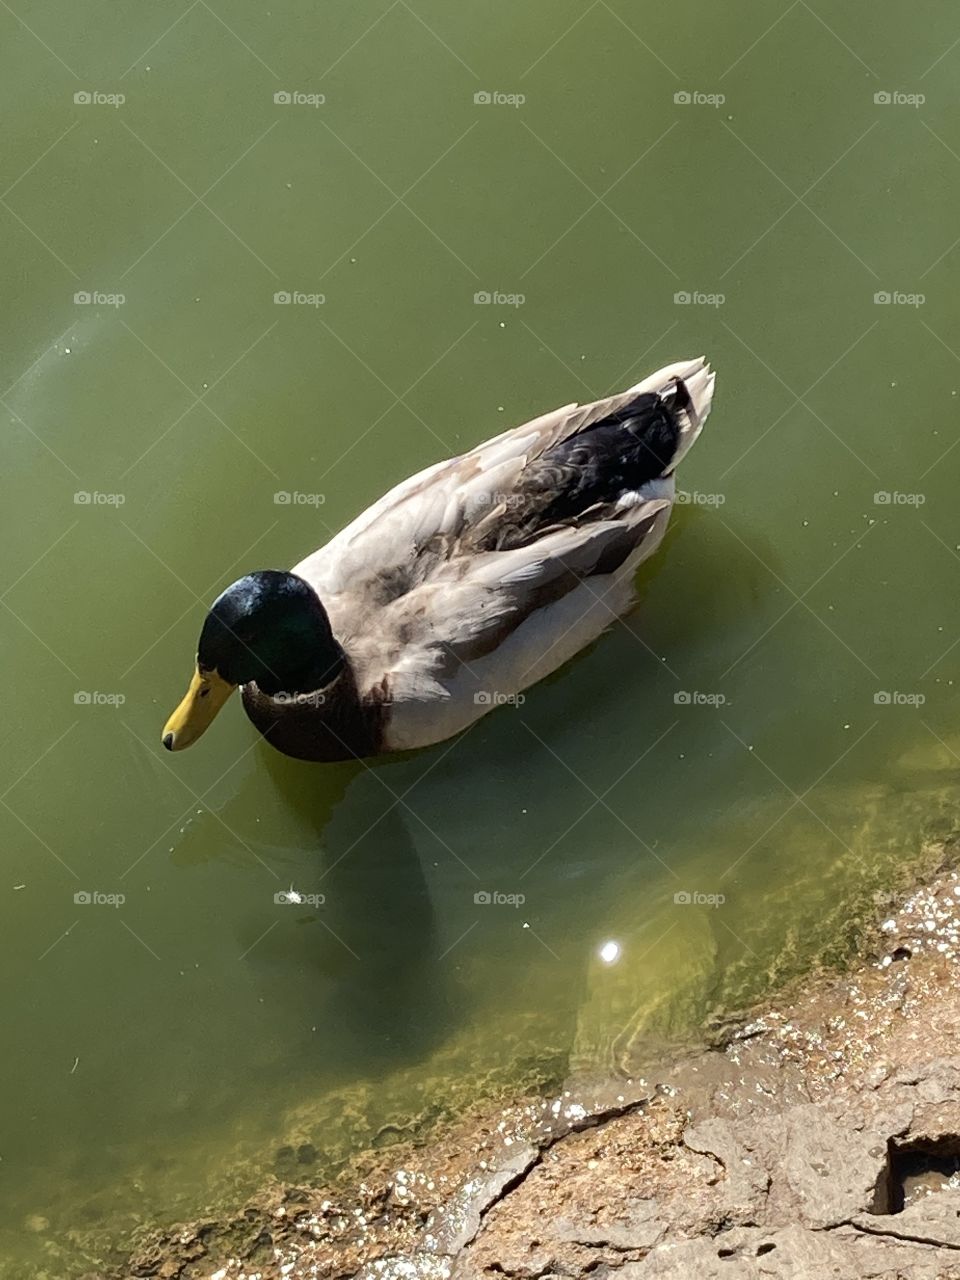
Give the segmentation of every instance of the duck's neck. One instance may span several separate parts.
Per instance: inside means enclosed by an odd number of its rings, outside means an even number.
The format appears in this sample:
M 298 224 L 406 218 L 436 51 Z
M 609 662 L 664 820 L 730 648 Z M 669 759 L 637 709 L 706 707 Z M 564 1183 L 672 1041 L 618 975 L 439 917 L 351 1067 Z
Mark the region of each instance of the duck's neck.
M 325 689 L 289 695 L 282 700 L 269 696 L 254 683 L 243 687 L 243 702 L 246 713 L 267 741 L 284 754 L 303 760 L 331 762 L 372 756 L 381 751 L 386 709 L 377 701 L 361 701 L 353 671 L 346 659 L 341 675 Z
M 326 637 L 322 647 L 305 646 L 302 658 L 298 661 L 295 654 L 288 652 L 284 654 L 281 668 L 276 674 L 257 682 L 263 692 L 276 698 L 279 694 L 298 695 L 307 695 L 326 690 L 342 679 L 348 667 L 345 652 L 332 636 Z

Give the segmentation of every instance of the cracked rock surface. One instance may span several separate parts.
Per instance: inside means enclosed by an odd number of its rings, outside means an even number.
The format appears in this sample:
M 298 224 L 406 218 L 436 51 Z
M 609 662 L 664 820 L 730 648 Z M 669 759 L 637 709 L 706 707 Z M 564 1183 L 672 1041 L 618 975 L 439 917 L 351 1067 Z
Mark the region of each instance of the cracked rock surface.
M 626 1280 L 960 1280 L 960 963 L 951 940 L 960 918 L 960 878 L 949 871 L 902 902 L 878 930 L 877 954 L 845 975 L 821 976 L 734 1031 L 722 1046 L 664 1064 L 645 1079 L 571 1084 L 559 1097 L 527 1099 L 472 1115 L 425 1146 L 391 1147 L 324 1189 L 273 1184 L 232 1219 L 199 1221 L 146 1239 L 124 1268 L 108 1277 L 158 1277 L 162 1280 L 334 1280 L 353 1276 L 366 1280 L 568 1280 L 588 1276 Z

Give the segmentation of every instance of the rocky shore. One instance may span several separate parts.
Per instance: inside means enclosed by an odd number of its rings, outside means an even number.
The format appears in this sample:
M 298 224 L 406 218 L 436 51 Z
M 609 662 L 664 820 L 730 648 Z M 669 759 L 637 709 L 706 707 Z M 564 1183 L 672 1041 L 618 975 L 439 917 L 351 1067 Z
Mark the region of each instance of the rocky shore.
M 885 904 L 875 929 L 862 940 L 861 957 L 846 973 L 818 974 L 761 1011 L 714 1031 L 715 1047 L 665 1063 L 642 1079 L 572 1083 L 556 1097 L 524 1099 L 478 1111 L 423 1145 L 400 1144 L 365 1157 L 328 1188 L 274 1183 L 230 1219 L 207 1218 L 147 1237 L 122 1270 L 96 1280 L 307 1280 L 475 1280 L 616 1277 L 620 1280 L 787 1280 L 960 1280 L 960 885 L 954 845 L 947 845 L 936 875 L 901 900 Z

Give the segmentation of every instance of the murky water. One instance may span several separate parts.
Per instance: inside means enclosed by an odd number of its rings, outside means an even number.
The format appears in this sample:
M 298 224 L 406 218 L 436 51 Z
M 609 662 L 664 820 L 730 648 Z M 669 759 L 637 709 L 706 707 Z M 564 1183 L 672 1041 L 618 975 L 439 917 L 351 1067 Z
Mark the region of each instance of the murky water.
M 0 1242 L 10 1276 L 80 1271 L 139 1222 L 167 1221 L 244 1193 L 267 1171 L 306 1177 L 482 1092 L 578 1069 L 627 1069 L 846 941 L 851 919 L 929 829 L 954 823 L 960 578 L 957 480 L 960 140 L 956 9 L 945 1 L 875 4 L 527 3 L 452 8 L 435 3 L 70 5 L 40 0 L 0 12 L 4 62 L 2 386 L 4 390 L 2 766 L 4 1038 Z M 272 754 L 233 705 L 189 754 L 165 758 L 158 734 L 188 675 L 205 601 L 246 568 L 291 565 L 402 476 L 553 405 L 617 390 L 664 362 L 704 351 L 720 372 L 714 416 L 681 476 L 690 498 L 643 582 L 641 610 L 565 671 L 454 743 L 372 767 L 308 767 Z M 275 903 L 292 884 L 322 905 Z

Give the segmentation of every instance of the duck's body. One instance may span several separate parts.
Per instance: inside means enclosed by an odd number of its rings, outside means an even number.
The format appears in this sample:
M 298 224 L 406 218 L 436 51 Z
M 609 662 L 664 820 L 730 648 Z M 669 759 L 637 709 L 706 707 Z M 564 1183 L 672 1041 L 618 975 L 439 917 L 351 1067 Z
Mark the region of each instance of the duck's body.
M 328 761 L 421 747 L 448 738 L 562 665 L 632 606 L 635 569 L 660 545 L 674 500 L 674 469 L 696 438 L 710 409 L 714 376 L 702 359 L 670 365 L 622 394 L 584 406 L 566 406 L 493 439 L 457 458 L 437 464 L 397 486 L 320 549 L 296 565 L 291 574 L 322 603 L 340 656 L 333 679 L 319 687 L 263 690 L 283 674 L 243 682 L 243 702 L 249 718 L 277 749 L 299 758 Z M 234 638 L 247 614 L 226 626 Z M 201 636 L 200 681 L 205 668 Z

